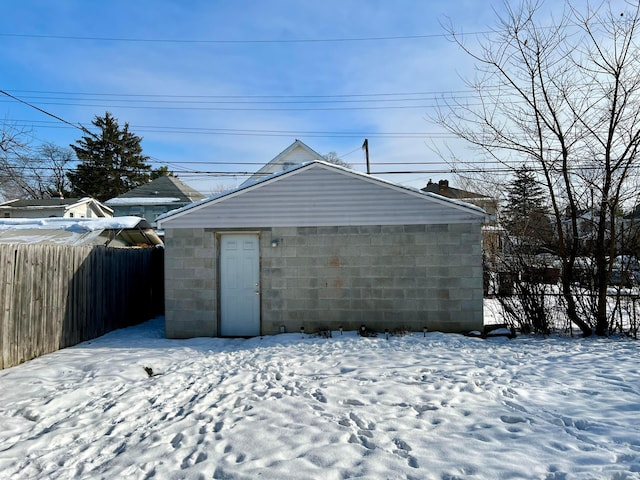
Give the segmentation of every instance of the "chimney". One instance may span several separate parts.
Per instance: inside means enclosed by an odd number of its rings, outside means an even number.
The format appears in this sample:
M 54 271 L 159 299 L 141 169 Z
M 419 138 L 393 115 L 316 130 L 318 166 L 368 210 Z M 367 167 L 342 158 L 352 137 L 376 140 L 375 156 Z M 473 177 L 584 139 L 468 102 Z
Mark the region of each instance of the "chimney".
M 448 185 L 448 180 L 444 180 L 444 179 L 439 181 L 439 192 L 444 193 L 445 193 L 448 191 L 449 183 Z

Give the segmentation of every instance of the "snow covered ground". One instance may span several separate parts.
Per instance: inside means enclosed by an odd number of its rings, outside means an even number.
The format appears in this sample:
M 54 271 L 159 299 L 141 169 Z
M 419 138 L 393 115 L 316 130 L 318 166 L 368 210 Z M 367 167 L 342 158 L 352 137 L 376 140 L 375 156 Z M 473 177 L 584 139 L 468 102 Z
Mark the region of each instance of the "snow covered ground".
M 111 334 L 0 372 L 0 479 L 346 479 L 640 479 L 640 342 L 626 339 L 517 337 L 482 339 L 432 332 L 399 337 L 360 338 L 352 331 L 328 339 L 293 333 L 253 339 L 216 339 L 166 340 L 161 318 Z

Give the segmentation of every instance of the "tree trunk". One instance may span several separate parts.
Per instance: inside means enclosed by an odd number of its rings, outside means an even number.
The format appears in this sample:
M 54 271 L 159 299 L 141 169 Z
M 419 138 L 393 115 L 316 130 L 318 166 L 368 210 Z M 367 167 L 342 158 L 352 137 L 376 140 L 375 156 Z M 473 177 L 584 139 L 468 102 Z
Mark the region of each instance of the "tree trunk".
M 576 303 L 573 295 L 571 286 L 574 279 L 573 270 L 573 266 L 570 261 L 569 263 L 563 263 L 562 286 L 563 297 L 567 303 L 566 313 L 567 312 L 568 319 L 580 329 L 584 337 L 588 337 L 592 335 L 592 330 L 588 322 L 587 322 L 578 316 L 576 307 Z

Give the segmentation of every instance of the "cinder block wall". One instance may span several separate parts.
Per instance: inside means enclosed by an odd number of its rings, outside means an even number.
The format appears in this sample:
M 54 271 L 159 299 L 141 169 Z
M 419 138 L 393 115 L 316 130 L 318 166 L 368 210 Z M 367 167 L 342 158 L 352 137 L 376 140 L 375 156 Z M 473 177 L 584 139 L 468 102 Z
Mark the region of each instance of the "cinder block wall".
M 308 333 L 326 327 L 336 329 L 340 325 L 352 331 L 363 324 L 380 331 L 401 326 L 420 332 L 425 325 L 431 330 L 458 332 L 482 328 L 483 319 L 481 238 L 479 225 L 470 224 L 430 225 L 274 228 L 261 236 L 262 314 L 262 334 L 278 333 L 283 324 L 287 331 L 298 331 L 302 325 Z M 271 239 L 279 239 L 278 247 L 271 247 Z
M 269 228 L 260 229 L 262 334 L 277 334 L 283 324 L 287 332 L 298 331 L 302 325 L 308 333 L 327 327 L 335 329 L 341 324 L 345 330 L 354 330 L 363 324 L 380 331 L 402 326 L 419 332 L 425 325 L 431 330 L 458 332 L 482 328 L 483 319 L 481 238 L 479 225 L 460 224 L 456 225 L 432 225 Z M 165 312 L 167 338 L 181 338 L 217 335 L 218 288 L 216 232 L 211 229 L 166 229 Z M 273 239 L 278 239 L 278 247 L 270 246 Z
M 171 338 L 187 338 L 203 336 L 217 336 L 217 317 L 216 264 L 217 260 L 214 231 L 207 229 L 167 229 L 165 233 L 165 315 L 166 337 Z

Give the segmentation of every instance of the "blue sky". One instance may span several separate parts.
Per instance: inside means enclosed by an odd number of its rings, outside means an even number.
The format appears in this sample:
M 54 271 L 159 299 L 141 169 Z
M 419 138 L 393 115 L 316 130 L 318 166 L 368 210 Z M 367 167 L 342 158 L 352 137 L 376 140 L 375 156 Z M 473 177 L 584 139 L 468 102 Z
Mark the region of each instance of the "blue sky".
M 298 138 L 323 155 L 334 151 L 357 170 L 365 171 L 362 143 L 368 137 L 372 172 L 417 171 L 422 173 L 378 176 L 420 188 L 429 179 L 447 178 L 429 144 L 446 145 L 441 129 L 430 119 L 437 96 L 466 90 L 462 79 L 474 75 L 469 59 L 445 37 L 442 24 L 451 21 L 463 32 L 485 31 L 496 22 L 490 1 L 415 0 L 379 1 L 352 0 L 311 2 L 299 0 L 179 1 L 149 1 L 25 0 L 4 2 L 0 23 L 0 89 L 72 123 L 92 128 L 91 121 L 108 111 L 143 139 L 142 146 L 154 165 L 167 165 L 186 182 L 206 194 L 223 186 L 234 187 L 247 177 L 196 174 L 192 171 L 221 172 L 255 171 Z M 30 129 L 34 144 L 52 142 L 65 147 L 81 138 L 83 132 L 3 95 L 0 99 L 0 114 L 4 123 Z

